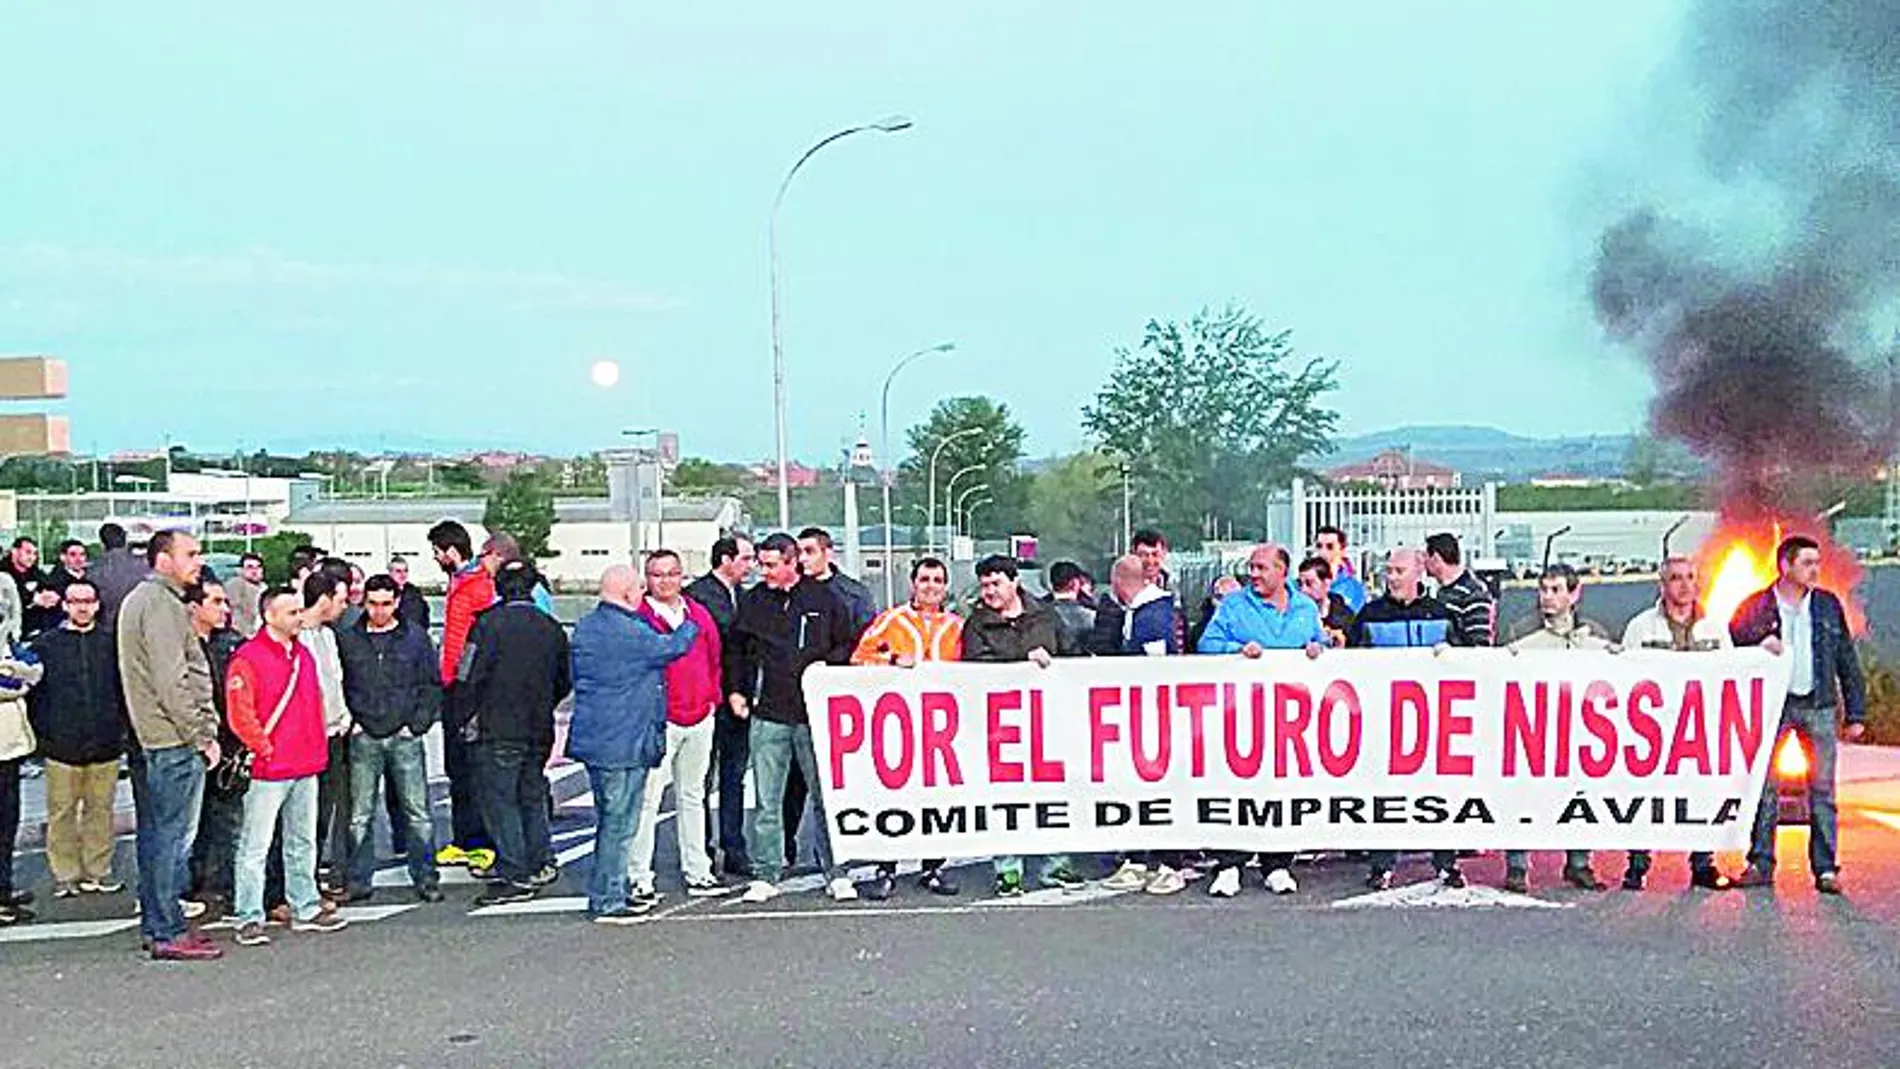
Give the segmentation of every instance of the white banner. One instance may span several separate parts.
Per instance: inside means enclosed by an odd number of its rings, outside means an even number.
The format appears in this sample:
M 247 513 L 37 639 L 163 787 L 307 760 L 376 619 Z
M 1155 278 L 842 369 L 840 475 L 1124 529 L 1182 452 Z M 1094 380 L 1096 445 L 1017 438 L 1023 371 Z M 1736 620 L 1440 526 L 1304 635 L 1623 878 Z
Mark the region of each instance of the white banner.
M 913 669 L 817 666 L 804 679 L 834 853 L 851 860 L 1167 849 L 1298 851 L 1324 849 L 1732 849 L 1744 846 L 1771 758 L 1788 681 L 1788 658 L 1744 649 L 1693 653 L 1667 652 L 1333 651 L 1313 660 L 1293 651 L 1262 656 L 1073 659 L 1051 665 L 926 664 Z

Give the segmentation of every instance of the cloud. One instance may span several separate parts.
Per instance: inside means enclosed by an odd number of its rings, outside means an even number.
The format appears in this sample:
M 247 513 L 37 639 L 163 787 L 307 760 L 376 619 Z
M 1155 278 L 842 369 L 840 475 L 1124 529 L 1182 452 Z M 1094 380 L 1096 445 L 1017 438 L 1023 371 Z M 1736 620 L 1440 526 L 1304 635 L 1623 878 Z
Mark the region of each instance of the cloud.
M 241 252 L 155 255 L 116 249 L 33 243 L 0 247 L 0 277 L 40 283 L 67 281 L 151 289 L 254 290 L 313 297 L 344 297 L 373 294 L 414 299 L 471 300 L 542 312 L 611 313 L 663 311 L 681 307 L 683 300 L 614 281 L 581 278 L 552 272 L 499 271 L 450 266 L 314 262 L 262 248 Z

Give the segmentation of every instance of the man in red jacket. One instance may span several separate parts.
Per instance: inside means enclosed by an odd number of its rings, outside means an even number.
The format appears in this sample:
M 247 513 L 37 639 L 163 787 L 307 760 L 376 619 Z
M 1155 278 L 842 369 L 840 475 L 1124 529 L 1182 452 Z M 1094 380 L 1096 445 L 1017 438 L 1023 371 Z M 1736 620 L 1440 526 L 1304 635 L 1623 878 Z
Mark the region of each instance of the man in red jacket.
M 684 571 L 679 555 L 663 548 L 649 555 L 645 564 L 647 594 L 636 613 L 662 635 L 671 633 L 689 619 L 698 628 L 698 636 L 684 657 L 672 662 L 666 669 L 667 717 L 665 761 L 645 781 L 643 805 L 628 866 L 635 903 L 655 904 L 653 861 L 656 826 L 662 797 L 669 783 L 676 787 L 677 834 L 680 862 L 689 896 L 715 898 L 732 890 L 715 878 L 706 848 L 704 790 L 711 759 L 714 725 L 713 714 L 722 697 L 722 649 L 718 629 L 708 609 L 682 594 Z
M 445 771 L 450 781 L 452 837 L 436 854 L 437 866 L 465 866 L 479 870 L 491 870 L 497 859 L 483 823 L 470 754 L 461 730 L 469 718 L 466 702 L 458 700 L 455 684 L 466 641 L 477 614 L 493 606 L 497 599 L 493 576 L 475 555 L 468 529 L 454 520 L 444 520 L 427 533 L 437 563 L 449 577 L 441 646 L 441 677 L 444 688 L 441 716 Z
M 302 600 L 286 586 L 267 590 L 259 601 L 265 627 L 234 654 L 225 683 L 228 726 L 252 755 L 251 783 L 245 795 L 243 820 L 235 867 L 235 903 L 239 927 L 237 942 L 248 947 L 267 944 L 263 896 L 266 862 L 274 835 L 281 830 L 286 893 L 293 915 L 292 931 L 335 932 L 348 924 L 332 904 L 321 900 L 316 883 L 317 778 L 327 768 L 329 751 L 321 686 L 315 657 L 298 638 L 302 627 Z

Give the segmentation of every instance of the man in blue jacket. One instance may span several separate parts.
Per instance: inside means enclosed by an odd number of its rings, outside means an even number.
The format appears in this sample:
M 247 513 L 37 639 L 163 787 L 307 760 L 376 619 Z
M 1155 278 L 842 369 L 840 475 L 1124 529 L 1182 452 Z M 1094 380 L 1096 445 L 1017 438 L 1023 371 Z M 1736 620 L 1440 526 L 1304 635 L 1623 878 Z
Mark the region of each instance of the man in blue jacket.
M 1319 607 L 1309 598 L 1287 586 L 1292 557 L 1284 546 L 1269 543 L 1256 546 L 1248 559 L 1250 586 L 1223 599 L 1200 639 L 1197 652 L 1204 654 L 1239 654 L 1253 660 L 1269 649 L 1303 649 L 1309 658 L 1317 658 L 1330 642 L 1323 629 Z M 1218 856 L 1219 868 L 1209 886 L 1210 895 L 1231 898 L 1239 893 L 1241 869 L 1248 855 L 1238 852 L 1223 852 Z M 1268 887 L 1274 894 L 1291 895 L 1299 889 L 1291 872 L 1292 854 L 1271 854 L 1261 857 Z
M 1865 684 L 1842 603 L 1836 595 L 1818 587 L 1821 553 L 1817 541 L 1797 534 L 1783 540 L 1777 550 L 1777 582 L 1743 602 L 1732 618 L 1730 632 L 1735 646 L 1760 646 L 1792 660 L 1789 688 L 1772 754 L 1789 732 L 1800 734 L 1814 756 L 1807 789 L 1810 803 L 1810 864 L 1818 892 L 1834 896 L 1842 893 L 1837 860 L 1837 819 L 1835 796 L 1837 737 L 1857 742 L 1863 735 L 1866 706 Z M 1776 836 L 1779 814 L 1778 785 L 1771 770 L 1756 815 L 1747 867 L 1736 882 L 1741 887 L 1773 886 Z M 1845 727 L 1837 725 L 1837 714 L 1844 714 Z
M 597 818 L 593 871 L 588 888 L 588 912 L 597 923 L 627 925 L 652 908 L 653 899 L 631 900 L 628 867 L 647 775 L 665 759 L 667 714 L 665 668 L 691 650 L 700 630 L 689 618 L 669 634 L 661 634 L 638 615 L 641 581 L 631 566 L 614 565 L 601 576 L 600 604 L 577 623 L 571 641 L 574 706 L 566 753 L 586 766 Z

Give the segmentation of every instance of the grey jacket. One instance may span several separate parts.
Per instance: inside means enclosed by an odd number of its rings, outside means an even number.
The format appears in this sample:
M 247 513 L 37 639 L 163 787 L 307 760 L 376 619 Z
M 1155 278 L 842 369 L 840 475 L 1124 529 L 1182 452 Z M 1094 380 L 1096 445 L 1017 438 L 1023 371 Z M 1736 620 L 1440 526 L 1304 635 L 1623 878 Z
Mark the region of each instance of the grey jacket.
M 162 577 L 154 574 L 132 591 L 121 606 L 116 637 L 120 672 L 126 703 L 138 741 L 147 750 L 204 745 L 216 739 L 217 721 L 213 700 L 210 666 L 202 644 L 191 629 L 188 612 L 179 590 Z

